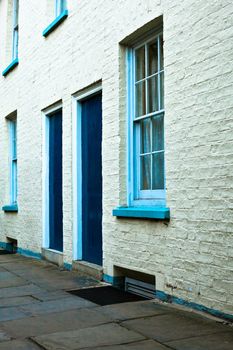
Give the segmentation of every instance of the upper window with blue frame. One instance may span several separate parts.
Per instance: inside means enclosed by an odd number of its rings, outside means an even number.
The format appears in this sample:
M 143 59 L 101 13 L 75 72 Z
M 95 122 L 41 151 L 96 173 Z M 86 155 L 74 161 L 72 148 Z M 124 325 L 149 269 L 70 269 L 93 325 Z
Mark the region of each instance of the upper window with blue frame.
M 7 66 L 2 73 L 4 77 L 17 66 L 19 61 L 18 58 L 18 54 L 19 32 L 19 0 L 10 0 L 8 3 L 7 32 L 6 39 L 7 45 L 6 56 L 6 60 Z
M 53 18 L 54 18 L 50 24 L 46 27 L 42 34 L 43 34 L 44 37 L 46 37 L 52 32 L 68 17 L 67 2 L 66 0 L 47 0 L 50 1 L 48 5 L 49 10 L 53 9 Z M 53 5 L 51 1 L 55 1 L 53 3 Z
M 163 51 L 163 34 L 159 33 L 129 50 L 129 83 L 128 87 L 129 99 L 129 106 L 128 110 L 129 116 L 129 170 L 130 174 L 129 195 L 129 205 L 165 205 L 165 172 L 164 149 L 164 74 Z
M 14 60 L 18 58 L 18 48 L 19 30 L 19 24 L 18 20 L 19 16 L 19 0 L 14 0 L 13 3 L 13 39 L 12 56 L 12 60 Z
M 63 11 L 67 9 L 66 0 L 55 0 L 55 17 L 58 17 Z

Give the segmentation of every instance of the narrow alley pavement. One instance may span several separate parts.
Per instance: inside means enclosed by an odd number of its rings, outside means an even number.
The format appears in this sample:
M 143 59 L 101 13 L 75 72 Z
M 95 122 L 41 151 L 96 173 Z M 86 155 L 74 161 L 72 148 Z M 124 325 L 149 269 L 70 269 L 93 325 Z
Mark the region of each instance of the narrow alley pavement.
M 5 254 L 0 254 L 0 350 L 37 350 L 41 349 L 52 350 L 58 349 L 70 350 L 87 349 L 110 350 L 166 350 L 170 349 L 185 350 L 233 350 L 233 329 L 231 325 L 225 324 L 219 320 L 201 315 L 190 311 L 154 301 L 140 301 L 101 306 L 92 302 L 70 294 L 66 291 L 89 287 L 101 287 L 100 283 L 89 277 L 81 276 L 76 272 L 65 271 L 45 261 L 39 261 L 17 255 Z

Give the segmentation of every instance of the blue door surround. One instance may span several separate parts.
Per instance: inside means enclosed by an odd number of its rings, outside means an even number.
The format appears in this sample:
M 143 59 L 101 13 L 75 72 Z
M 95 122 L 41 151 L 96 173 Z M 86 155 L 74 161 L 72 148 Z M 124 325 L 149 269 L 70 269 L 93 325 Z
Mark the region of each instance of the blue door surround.
M 49 248 L 59 251 L 63 251 L 63 221 L 62 198 L 62 110 L 59 110 L 49 116 Z
M 82 144 L 81 148 L 82 162 L 82 260 L 97 264 L 102 266 L 102 154 L 101 150 L 102 136 L 102 96 L 100 93 L 91 97 L 81 102 L 81 134 Z

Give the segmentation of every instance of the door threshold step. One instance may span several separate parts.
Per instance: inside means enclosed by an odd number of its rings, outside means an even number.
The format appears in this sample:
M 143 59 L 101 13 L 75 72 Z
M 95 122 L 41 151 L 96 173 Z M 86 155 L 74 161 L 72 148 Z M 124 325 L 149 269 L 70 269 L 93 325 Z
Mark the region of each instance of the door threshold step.
M 102 266 L 91 263 L 85 261 L 81 261 L 73 261 L 72 265 L 72 269 L 84 274 L 88 275 L 96 279 L 101 281 L 103 277 L 103 268 Z
M 44 259 L 57 265 L 60 267 L 63 267 L 63 253 L 52 249 L 47 248 L 49 249 L 42 248 L 42 255 Z

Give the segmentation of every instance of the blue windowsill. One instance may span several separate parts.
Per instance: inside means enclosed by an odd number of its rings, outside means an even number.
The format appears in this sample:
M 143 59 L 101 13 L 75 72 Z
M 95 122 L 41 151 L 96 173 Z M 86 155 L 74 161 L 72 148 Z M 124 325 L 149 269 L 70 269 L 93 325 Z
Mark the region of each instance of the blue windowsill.
M 113 210 L 112 215 L 118 217 L 141 218 L 155 219 L 160 220 L 169 220 L 170 218 L 170 209 L 165 207 L 158 207 L 154 206 L 156 207 L 118 207 L 114 209 Z
M 56 19 L 55 17 L 55 20 L 50 23 L 48 27 L 44 30 L 42 34 L 43 34 L 44 37 L 46 37 L 60 25 L 68 16 L 68 10 L 64 10 Z
M 18 212 L 18 205 L 16 204 L 12 204 L 10 205 L 6 205 L 2 207 L 2 210 L 5 212 Z
M 19 63 L 19 59 L 17 58 L 13 60 L 5 69 L 2 73 L 2 74 L 4 77 L 16 67 Z

